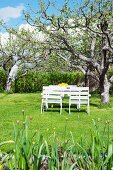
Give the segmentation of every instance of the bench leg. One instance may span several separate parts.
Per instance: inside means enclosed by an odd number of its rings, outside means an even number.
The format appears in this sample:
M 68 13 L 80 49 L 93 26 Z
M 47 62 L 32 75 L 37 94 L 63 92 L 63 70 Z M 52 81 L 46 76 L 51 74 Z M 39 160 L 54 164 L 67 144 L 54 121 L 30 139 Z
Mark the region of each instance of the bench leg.
M 77 104 L 77 110 L 79 110 L 79 104 Z
M 60 105 L 60 116 L 62 112 L 62 102 Z
M 48 103 L 46 101 L 46 112 L 48 108 Z
M 70 113 L 70 108 L 71 104 L 69 102 L 69 115 Z
M 77 110 L 81 111 L 80 110 L 80 104 L 77 104 Z
M 41 106 L 41 115 L 43 111 L 44 113 L 44 103 L 42 103 Z

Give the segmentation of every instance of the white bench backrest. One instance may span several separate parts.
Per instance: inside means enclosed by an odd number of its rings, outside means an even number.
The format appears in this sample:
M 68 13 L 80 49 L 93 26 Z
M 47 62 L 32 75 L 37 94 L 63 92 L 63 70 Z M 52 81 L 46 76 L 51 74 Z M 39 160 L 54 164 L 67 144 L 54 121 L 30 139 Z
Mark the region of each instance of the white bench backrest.
M 51 85 L 49 86 L 43 86 L 43 90 L 42 93 L 44 94 L 59 95 L 62 93 L 65 93 L 63 94 L 67 93 L 72 96 L 82 96 L 83 99 L 83 96 L 89 96 L 89 87 L 83 87 L 69 86 L 63 86 Z
M 73 104 L 75 99 L 75 103 L 77 99 L 79 102 L 79 103 L 84 104 L 90 103 L 89 102 L 89 87 L 72 87 L 70 91 L 71 91 L 70 94 L 70 100 L 73 101 Z

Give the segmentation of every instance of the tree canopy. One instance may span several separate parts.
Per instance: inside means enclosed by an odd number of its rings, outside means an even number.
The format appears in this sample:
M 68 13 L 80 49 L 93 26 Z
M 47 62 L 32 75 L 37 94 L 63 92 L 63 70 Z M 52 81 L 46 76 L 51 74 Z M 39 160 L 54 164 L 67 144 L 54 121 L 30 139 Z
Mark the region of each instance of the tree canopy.
M 103 103 L 109 103 L 109 89 L 113 80 L 113 76 L 108 80 L 107 73 L 110 66 L 113 62 L 113 33 L 112 29 L 113 25 L 113 0 L 106 1 L 106 0 L 101 1 L 95 0 L 87 0 L 81 3 L 81 7 L 75 4 L 69 6 L 69 1 L 65 0 L 62 8 L 58 9 L 58 13 L 53 15 L 49 15 L 48 9 L 53 5 L 50 0 L 46 6 L 43 0 L 39 0 L 40 7 L 40 11 L 38 11 L 36 16 L 37 17 L 33 18 L 28 14 L 25 15 L 26 19 L 28 23 L 34 26 L 40 31 L 44 33 L 46 38 L 42 44 L 43 48 L 47 50 L 49 55 L 53 51 L 57 53 L 57 56 L 59 56 L 65 60 L 71 66 L 82 71 L 87 77 L 91 77 L 96 80 L 100 87 L 101 101 Z

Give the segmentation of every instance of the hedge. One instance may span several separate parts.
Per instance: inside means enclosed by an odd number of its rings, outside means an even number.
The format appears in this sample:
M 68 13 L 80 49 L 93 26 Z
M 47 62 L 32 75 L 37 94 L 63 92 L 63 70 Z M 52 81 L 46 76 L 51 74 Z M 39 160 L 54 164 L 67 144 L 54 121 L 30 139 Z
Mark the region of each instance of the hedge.
M 6 80 L 6 75 L 4 70 L 2 69 L 0 69 L 0 92 L 3 92 L 5 90 Z
M 20 77 L 20 75 L 23 73 L 19 72 L 17 77 L 15 81 L 14 83 L 13 81 L 12 92 L 19 93 L 28 93 L 40 91 L 42 90 L 42 86 L 47 85 L 53 84 L 56 85 L 63 82 L 65 83 L 72 84 L 76 84 L 78 85 L 84 82 L 84 75 L 80 72 L 74 71 L 76 72 L 61 72 L 57 71 L 51 72 L 35 72 L 37 71 L 31 72 L 30 70 L 24 77 Z M 4 70 L 2 69 L 0 69 L 0 92 L 3 92 L 5 90 L 6 80 L 6 74 Z M 108 72 L 108 77 L 111 77 L 113 74 L 113 70 L 111 67 Z M 111 93 L 113 92 L 113 85 L 110 90 L 110 94 Z M 19 77 L 21 78 L 18 78 Z
M 78 72 L 48 72 L 44 73 L 40 72 L 28 72 L 26 75 L 26 76 L 19 78 L 16 79 L 13 85 L 13 91 L 16 93 L 27 93 L 40 91 L 42 90 L 42 86 L 47 85 L 53 84 L 56 85 L 63 82 L 65 83 L 72 84 L 78 84 L 83 82 L 84 80 L 84 75 L 82 73 Z

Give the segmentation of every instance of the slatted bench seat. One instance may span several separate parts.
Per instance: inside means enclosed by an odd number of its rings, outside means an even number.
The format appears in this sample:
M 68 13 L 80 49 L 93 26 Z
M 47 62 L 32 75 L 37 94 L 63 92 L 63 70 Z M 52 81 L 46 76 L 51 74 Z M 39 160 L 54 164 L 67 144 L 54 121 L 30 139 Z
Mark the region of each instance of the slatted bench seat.
M 76 104 L 77 105 L 77 109 L 80 110 L 80 106 L 83 104 L 87 105 L 87 112 L 89 115 L 90 111 L 89 98 L 90 96 L 89 91 L 89 87 L 75 87 L 70 89 L 69 104 L 69 115 L 71 111 L 70 112 L 70 108 L 72 104 Z
M 49 87 L 46 88 L 45 86 L 44 89 L 42 93 L 42 97 L 41 110 L 41 114 L 44 110 L 44 107 L 46 107 L 46 111 L 48 109 L 48 105 L 51 104 L 59 104 L 60 106 L 60 115 L 62 111 L 62 97 L 61 92 L 55 91 Z

